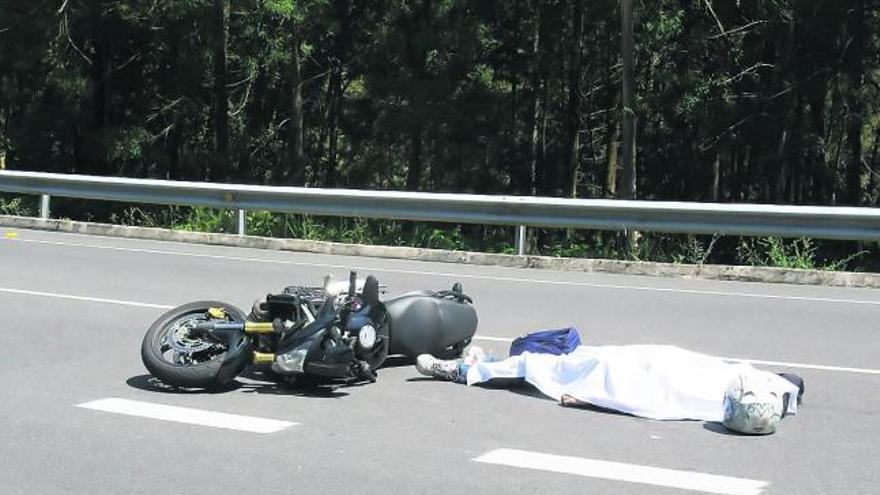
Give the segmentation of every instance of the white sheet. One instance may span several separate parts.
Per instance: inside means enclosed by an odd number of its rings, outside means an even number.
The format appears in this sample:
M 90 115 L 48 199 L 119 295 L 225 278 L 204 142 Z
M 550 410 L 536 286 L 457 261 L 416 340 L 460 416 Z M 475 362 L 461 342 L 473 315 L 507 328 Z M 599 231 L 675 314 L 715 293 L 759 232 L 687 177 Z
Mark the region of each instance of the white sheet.
M 470 367 L 467 374 L 468 386 L 497 378 L 523 378 L 549 397 L 558 400 L 565 394 L 594 405 L 642 417 L 661 420 L 690 419 L 721 422 L 724 413 L 723 404 L 725 390 L 739 372 L 762 373 L 772 377 L 771 382 L 780 398 L 785 393 L 791 394 L 787 413 L 796 414 L 798 388 L 783 378 L 768 372 L 757 370 L 746 364 L 730 364 L 718 358 L 667 345 L 630 345 L 626 346 L 581 346 L 569 354 L 560 356 L 526 353 L 496 362 L 480 362 Z

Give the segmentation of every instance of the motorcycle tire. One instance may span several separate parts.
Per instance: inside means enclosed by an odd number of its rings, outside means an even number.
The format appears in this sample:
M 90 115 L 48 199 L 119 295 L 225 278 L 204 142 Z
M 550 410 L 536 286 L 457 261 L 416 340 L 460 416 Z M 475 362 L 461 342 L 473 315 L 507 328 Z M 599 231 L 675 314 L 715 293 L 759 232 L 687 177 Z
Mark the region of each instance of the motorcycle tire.
M 191 363 L 177 363 L 165 359 L 164 354 L 170 350 L 170 344 L 167 344 L 168 334 L 175 324 L 188 318 L 199 319 L 199 315 L 205 315 L 210 307 L 219 307 L 224 309 L 230 321 L 235 322 L 245 321 L 246 315 L 239 309 L 229 304 L 216 301 L 199 301 L 173 308 L 158 318 L 148 329 L 143 340 L 141 350 L 142 361 L 149 372 L 165 384 L 183 388 L 201 388 L 206 389 L 222 387 L 242 371 L 246 364 L 242 362 L 241 369 L 234 370 L 229 379 L 220 378 L 221 367 L 227 352 L 224 350 L 210 356 L 208 360 Z

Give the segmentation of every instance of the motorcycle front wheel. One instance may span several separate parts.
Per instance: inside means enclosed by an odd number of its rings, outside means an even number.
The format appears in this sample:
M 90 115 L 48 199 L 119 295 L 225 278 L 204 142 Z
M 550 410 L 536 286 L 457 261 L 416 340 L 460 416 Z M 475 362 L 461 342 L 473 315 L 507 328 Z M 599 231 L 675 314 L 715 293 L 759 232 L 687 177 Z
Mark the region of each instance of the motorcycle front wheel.
M 228 343 L 215 340 L 206 335 L 196 336 L 191 333 L 196 324 L 210 321 L 243 322 L 246 316 L 241 310 L 229 304 L 216 301 L 199 301 L 177 307 L 160 316 L 147 330 L 142 343 L 141 354 L 144 365 L 150 373 L 167 385 L 185 388 L 214 388 L 219 387 L 232 380 L 242 369 L 237 369 L 230 373 L 221 373 L 221 369 L 228 350 Z M 224 316 L 220 318 L 209 313 L 210 308 L 222 308 Z

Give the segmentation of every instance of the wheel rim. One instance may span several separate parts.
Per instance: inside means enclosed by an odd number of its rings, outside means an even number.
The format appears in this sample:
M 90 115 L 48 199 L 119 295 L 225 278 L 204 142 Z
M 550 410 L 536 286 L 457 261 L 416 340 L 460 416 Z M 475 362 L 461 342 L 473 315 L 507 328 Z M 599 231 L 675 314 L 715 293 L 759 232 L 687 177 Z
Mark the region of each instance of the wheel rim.
M 169 322 L 157 336 L 157 344 L 158 353 L 162 360 L 170 364 L 184 366 L 197 364 L 209 361 L 218 357 L 226 351 L 226 347 L 223 343 L 206 336 L 197 338 L 190 333 L 197 323 L 212 321 L 204 312 L 200 311 L 178 316 Z

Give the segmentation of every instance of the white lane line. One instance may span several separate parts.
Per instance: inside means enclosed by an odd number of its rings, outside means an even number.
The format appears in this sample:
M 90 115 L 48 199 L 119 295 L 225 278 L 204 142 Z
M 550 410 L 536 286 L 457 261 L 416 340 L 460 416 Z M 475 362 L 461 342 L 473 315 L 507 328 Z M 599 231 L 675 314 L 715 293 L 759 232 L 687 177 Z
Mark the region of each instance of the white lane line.
M 5 293 L 74 300 L 88 302 L 104 303 L 140 307 L 160 309 L 170 309 L 175 306 L 111 299 L 90 297 L 34 291 L 6 288 L 0 288 L 0 293 Z M 880 369 L 872 369 L 849 367 L 845 367 L 777 361 L 769 361 L 746 358 L 739 358 L 721 357 L 727 361 L 740 362 L 772 366 L 830 371 L 845 372 L 864 374 L 880 374 Z M 510 343 L 514 338 L 479 335 L 475 335 L 472 340 L 479 340 Z
M 209 411 L 189 408 L 157 404 L 118 398 L 108 398 L 76 405 L 78 407 L 100 411 L 181 423 L 257 433 L 274 433 L 298 424 L 293 422 Z
M 171 309 L 173 306 L 111 299 L 81 296 L 35 291 L 7 288 L 0 288 L 0 292 L 5 293 L 34 296 L 65 299 L 90 302 L 104 303 L 131 306 L 140 307 L 162 309 Z
M 618 290 L 645 291 L 686 294 L 782 300 L 829 303 L 862 304 L 880 306 L 880 300 L 866 300 L 784 295 L 704 290 L 622 285 L 507 277 L 499 277 L 479 275 L 370 267 L 359 267 L 363 271 L 446 277 L 453 278 L 497 281 L 508 282 L 596 288 Z M 249 262 L 348 270 L 352 266 L 346 265 L 278 260 L 175 251 L 133 248 L 30 239 L 19 239 L 0 239 L 12 242 L 19 242 L 98 249 L 150 254 Z
M 505 342 L 509 343 L 513 341 L 513 338 L 500 337 L 488 336 L 476 335 L 471 339 L 476 340 L 481 340 L 499 342 Z
M 690 471 L 678 470 L 576 457 L 555 455 L 521 450 L 503 448 L 491 451 L 472 460 L 482 463 L 545 471 L 611 480 L 690 490 L 723 495 L 758 495 L 769 485 L 766 481 L 715 475 Z
M 808 369 L 826 371 L 847 372 L 861 374 L 873 374 L 880 375 L 880 369 L 873 369 L 863 368 L 834 366 L 780 361 L 759 360 L 750 358 L 720 357 L 718 358 L 726 361 L 780 367 Z M 478 340 L 511 343 L 514 339 L 512 338 L 476 335 L 471 339 Z
M 880 375 L 880 369 L 872 369 L 848 367 L 843 367 L 824 365 L 817 365 L 802 363 L 758 360 L 747 358 L 738 358 L 720 357 L 726 361 L 781 367 L 809 369 L 816 370 L 854 373 L 863 374 L 871 374 Z

